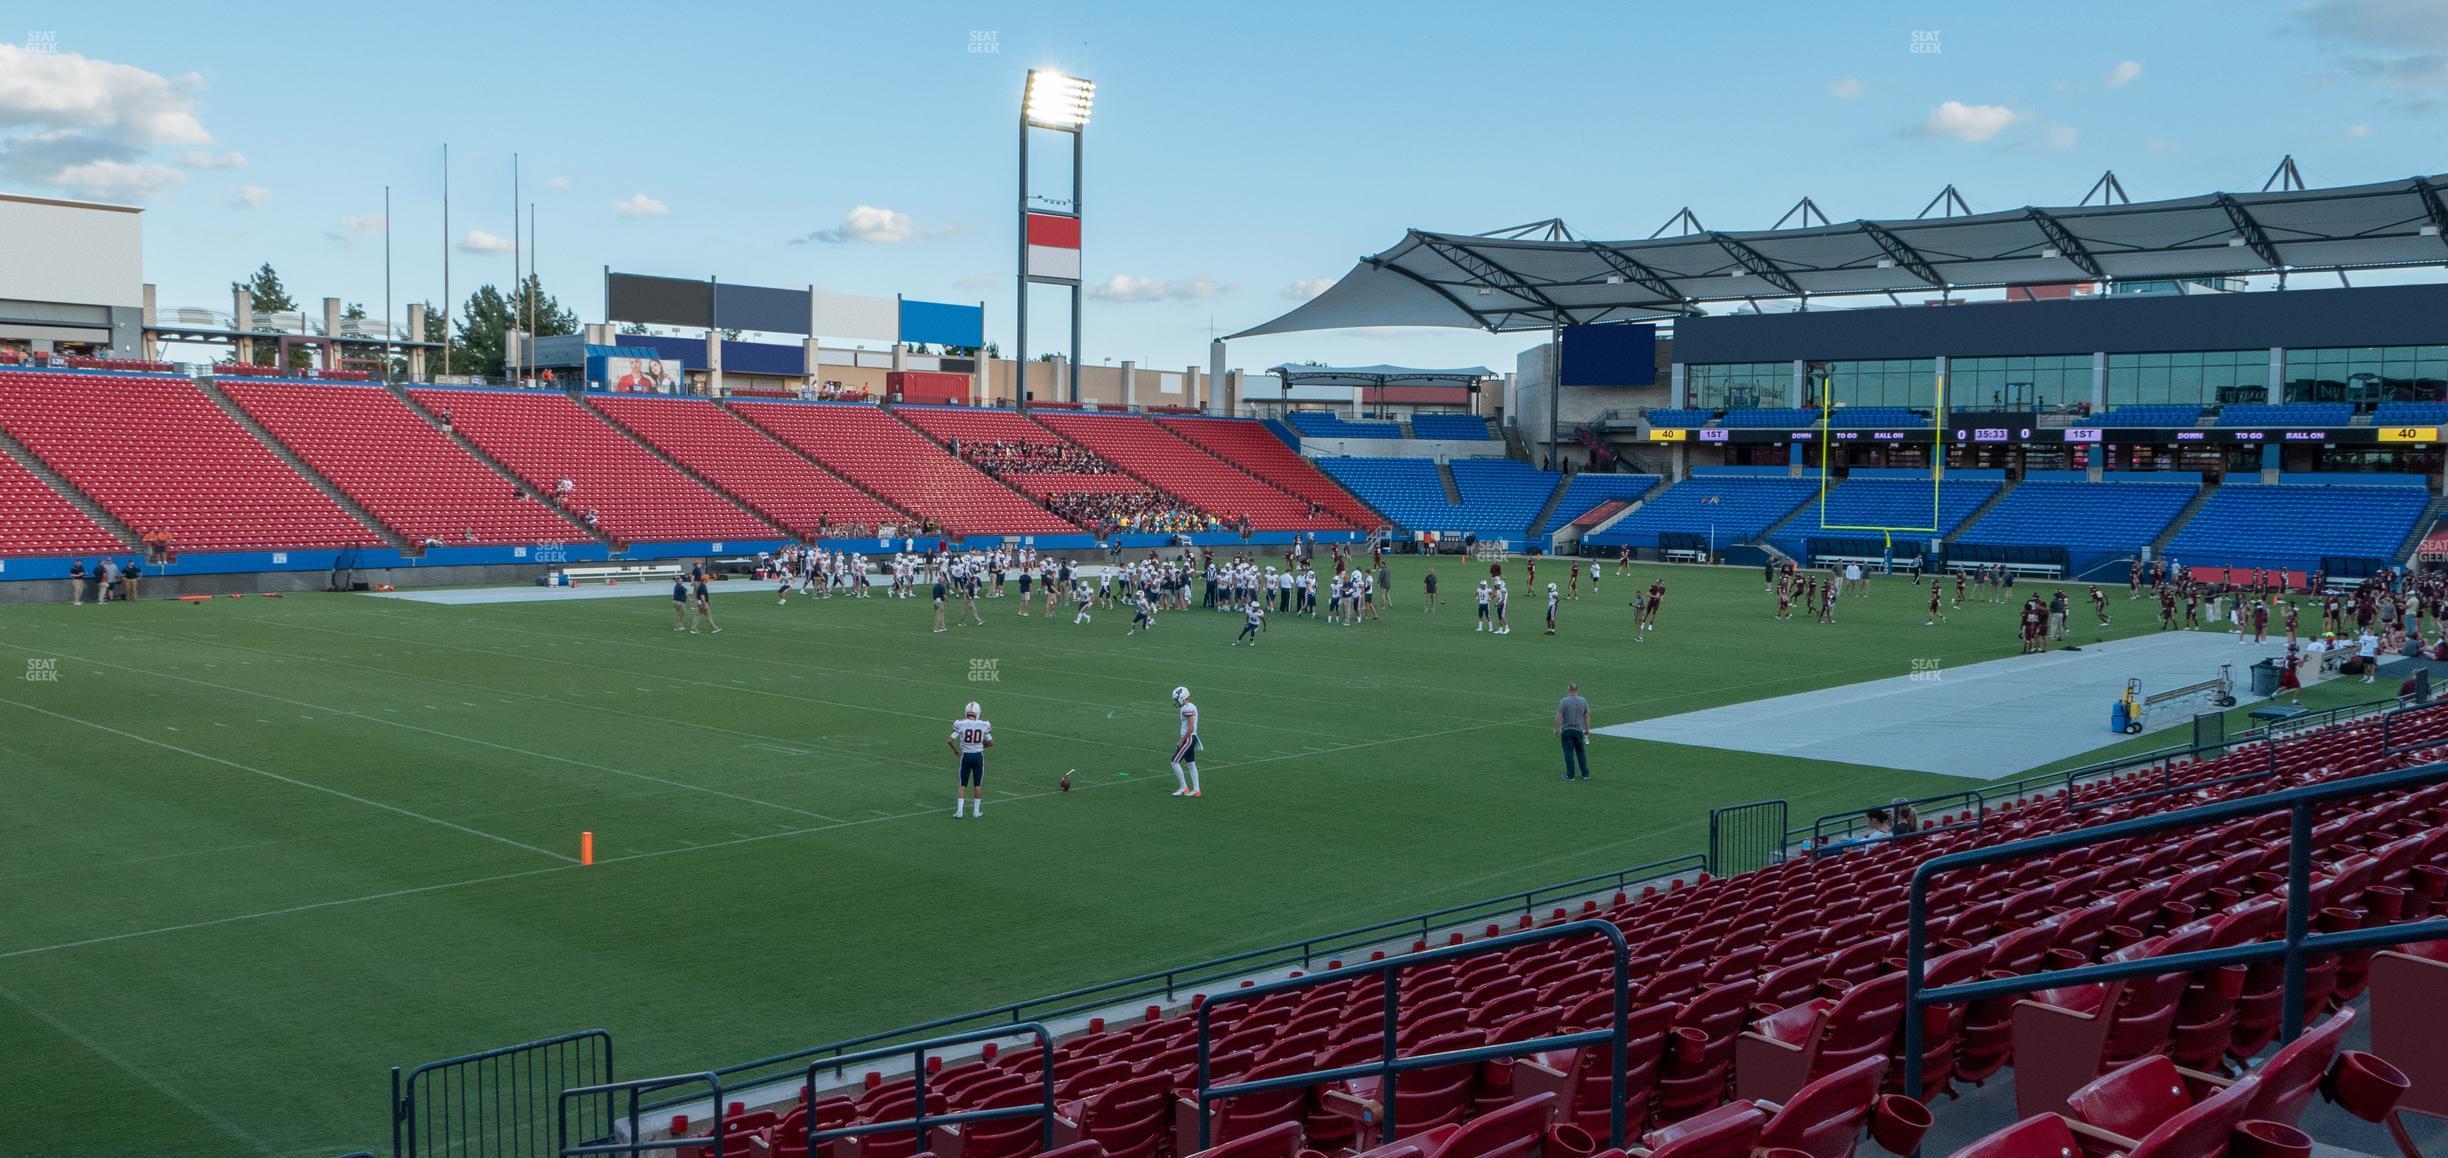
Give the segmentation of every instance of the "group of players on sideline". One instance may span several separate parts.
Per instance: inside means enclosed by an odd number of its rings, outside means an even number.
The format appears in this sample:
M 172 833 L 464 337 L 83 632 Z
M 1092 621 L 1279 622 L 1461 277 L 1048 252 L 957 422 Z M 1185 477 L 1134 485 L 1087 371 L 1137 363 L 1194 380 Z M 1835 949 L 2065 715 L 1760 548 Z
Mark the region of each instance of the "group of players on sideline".
M 1280 566 L 1247 552 L 1235 555 L 1185 549 L 1169 556 L 1158 551 L 1093 570 L 1067 558 L 1046 558 L 1027 545 L 980 550 L 904 551 L 873 559 L 863 553 L 794 546 L 756 557 L 756 572 L 776 583 L 777 604 L 787 604 L 793 592 L 807 598 L 913 598 L 926 586 L 935 611 L 933 632 L 986 623 L 977 602 L 1017 593 L 1017 617 L 1057 618 L 1059 604 L 1069 604 L 1073 625 L 1092 624 L 1094 611 L 1122 608 L 1133 612 L 1127 636 L 1153 631 L 1162 613 L 1197 608 L 1243 615 L 1243 629 L 1233 642 L 1257 646 L 1271 616 L 1290 616 L 1350 627 L 1379 619 L 1393 603 L 1393 573 L 1381 545 L 1369 548 L 1366 561 L 1332 544 L 1322 566 L 1301 543 L 1283 553 Z M 1507 636 L 1511 596 L 1503 561 L 1495 561 L 1472 592 L 1477 613 L 1474 631 Z M 1545 635 L 1556 635 L 1562 601 L 1579 599 L 1584 561 L 1569 559 L 1566 582 L 1545 584 Z M 1667 589 L 1662 577 L 1636 596 L 1635 642 L 1653 630 Z M 1438 579 L 1432 566 L 1422 576 L 1422 611 L 1433 614 L 1440 606 Z M 1536 591 L 1539 558 L 1524 560 L 1525 586 Z M 1587 563 L 1593 596 L 1602 584 L 1604 562 Z M 685 586 L 702 605 L 702 586 L 684 578 L 674 591 L 678 601 Z M 1628 549 L 1617 562 L 1627 572 L 1632 562 Z

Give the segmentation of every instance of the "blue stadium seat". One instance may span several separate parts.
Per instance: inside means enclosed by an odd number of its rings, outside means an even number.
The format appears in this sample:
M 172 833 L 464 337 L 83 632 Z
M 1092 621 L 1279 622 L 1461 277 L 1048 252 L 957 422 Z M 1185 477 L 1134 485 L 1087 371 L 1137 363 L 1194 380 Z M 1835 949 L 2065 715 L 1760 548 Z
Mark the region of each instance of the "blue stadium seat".
M 1508 460 L 1454 460 L 1451 465 L 1463 503 L 1448 503 L 1433 459 L 1343 455 L 1315 460 L 1320 468 L 1397 524 L 1412 531 L 1472 532 L 1484 538 L 1526 539 L 1528 526 L 1553 490 L 1559 475 Z
M 1411 423 L 1414 437 L 1421 439 L 1464 440 L 1489 440 L 1496 437 L 1488 421 L 1477 415 L 1443 413 L 1421 413 L 1413 416 Z
M 2427 488 L 2408 486 L 2300 485 L 2221 486 L 2169 543 L 2167 553 L 2186 565 L 2228 566 L 2312 571 L 2324 556 L 2347 557 L 2398 564 L 2397 553 L 2430 502 Z
M 2378 406 L 2374 416 L 2374 424 L 2382 426 L 2413 425 L 2434 425 L 2448 423 L 2448 402 L 2384 402 Z
M 1937 485 L 1933 504 L 1933 485 L 1928 479 L 1888 478 L 1846 478 L 1828 490 L 1825 510 L 1807 509 L 1776 536 L 1775 546 L 1797 559 L 1804 559 L 1809 538 L 1877 538 L 1878 532 L 1826 530 L 1830 527 L 1920 528 L 1935 525 L 1938 531 L 1897 532 L 1897 536 L 1924 539 L 1949 536 L 1969 515 L 1994 495 L 2003 483 L 1994 479 L 1948 479 Z M 1811 506 L 1817 508 L 1817 495 L 1812 495 Z
M 1495 536 L 1513 539 L 1529 537 L 1530 525 L 1553 494 L 1561 477 L 1557 472 L 1542 470 L 1511 459 L 1452 459 L 1448 464 L 1469 515 L 1478 526 L 1494 529 L 1478 531 L 1482 537 Z
M 1829 418 L 1830 427 L 1860 429 L 1876 428 L 1885 429 L 1927 428 L 1931 420 L 1907 407 L 1840 407 Z
M 2091 421 L 2089 425 L 2149 428 L 2188 427 L 2198 423 L 2202 407 L 2191 404 L 2148 404 L 2118 406 L 2105 411 Z
M 1605 501 L 1637 499 L 1651 491 L 1661 480 L 1658 476 L 1622 474 L 1585 474 L 1574 476 L 1545 526 L 1533 530 L 1549 530 L 1566 525 Z
M 1714 416 L 1714 411 L 1706 409 L 1682 408 L 1653 408 L 1646 412 L 1647 421 L 1654 427 L 1673 428 L 1697 428 L 1705 426 Z
M 1818 425 L 1819 414 L 1818 410 L 1799 408 L 1748 408 L 1728 410 L 1721 421 L 1722 426 L 1732 428 L 1798 428 Z
M 1643 506 L 1604 532 L 1584 539 L 1592 546 L 1656 549 L 1660 533 L 1711 534 L 1720 547 L 1750 540 L 1817 493 L 1817 480 L 1784 476 L 1703 476 L 1686 479 L 1654 494 Z
M 1322 411 L 1296 410 L 1287 415 L 1290 422 L 1304 437 L 1329 438 L 1376 438 L 1397 439 L 1401 437 L 1400 425 L 1389 422 L 1358 422 L 1344 419 L 1330 412 Z
M 2159 536 L 2199 491 L 2195 486 L 2171 483 L 2119 482 L 2027 481 L 2016 487 L 1988 513 L 1955 536 L 1957 542 L 1979 545 L 2066 548 L 2076 573 L 2104 557 L 2135 552 Z
M 2282 426 L 2318 428 L 2348 425 L 2353 417 L 2354 407 L 2352 403 L 2231 403 L 2222 407 L 2217 424 L 2223 427 Z

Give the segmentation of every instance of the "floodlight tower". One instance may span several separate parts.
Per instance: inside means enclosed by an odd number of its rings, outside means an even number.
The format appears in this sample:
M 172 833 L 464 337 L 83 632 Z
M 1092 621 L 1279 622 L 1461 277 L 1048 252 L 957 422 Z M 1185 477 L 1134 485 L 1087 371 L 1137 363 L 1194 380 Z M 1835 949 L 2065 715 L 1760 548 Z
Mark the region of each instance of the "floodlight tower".
M 1081 355 L 1081 210 L 1082 142 L 1094 100 L 1095 84 L 1053 70 L 1033 69 L 1028 72 L 1019 135 L 1019 268 L 1016 351 L 1017 395 L 1027 397 L 1028 287 L 1037 283 L 1069 286 L 1071 334 L 1067 384 L 1061 384 L 1071 402 L 1079 401 L 1079 366 Z M 1045 208 L 1033 208 L 1029 188 L 1029 145 L 1031 128 L 1067 133 L 1071 136 L 1072 171 L 1069 198 L 1048 200 Z

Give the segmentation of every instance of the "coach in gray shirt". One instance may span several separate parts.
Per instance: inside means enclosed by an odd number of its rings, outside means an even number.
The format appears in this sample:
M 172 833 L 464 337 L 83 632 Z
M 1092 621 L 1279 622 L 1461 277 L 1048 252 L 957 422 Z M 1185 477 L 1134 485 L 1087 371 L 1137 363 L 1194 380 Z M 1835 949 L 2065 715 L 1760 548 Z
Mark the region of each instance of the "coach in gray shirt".
M 1555 732 L 1561 739 L 1565 763 L 1563 779 L 1569 781 L 1577 778 L 1587 780 L 1590 775 L 1586 760 L 1585 739 L 1587 733 L 1590 707 L 1586 699 L 1581 696 L 1576 683 L 1568 683 L 1567 694 L 1560 700 L 1555 721 Z

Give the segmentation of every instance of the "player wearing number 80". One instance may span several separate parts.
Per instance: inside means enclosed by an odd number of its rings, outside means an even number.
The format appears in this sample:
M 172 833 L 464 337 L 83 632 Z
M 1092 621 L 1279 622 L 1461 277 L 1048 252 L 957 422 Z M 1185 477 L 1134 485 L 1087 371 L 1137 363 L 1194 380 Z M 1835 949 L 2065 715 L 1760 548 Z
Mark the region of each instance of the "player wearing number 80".
M 993 743 L 990 723 L 982 719 L 980 704 L 972 701 L 965 706 L 963 718 L 954 722 L 946 744 L 959 754 L 959 786 L 956 790 L 956 818 L 962 818 L 973 803 L 977 817 L 982 818 L 983 800 L 983 754 Z

